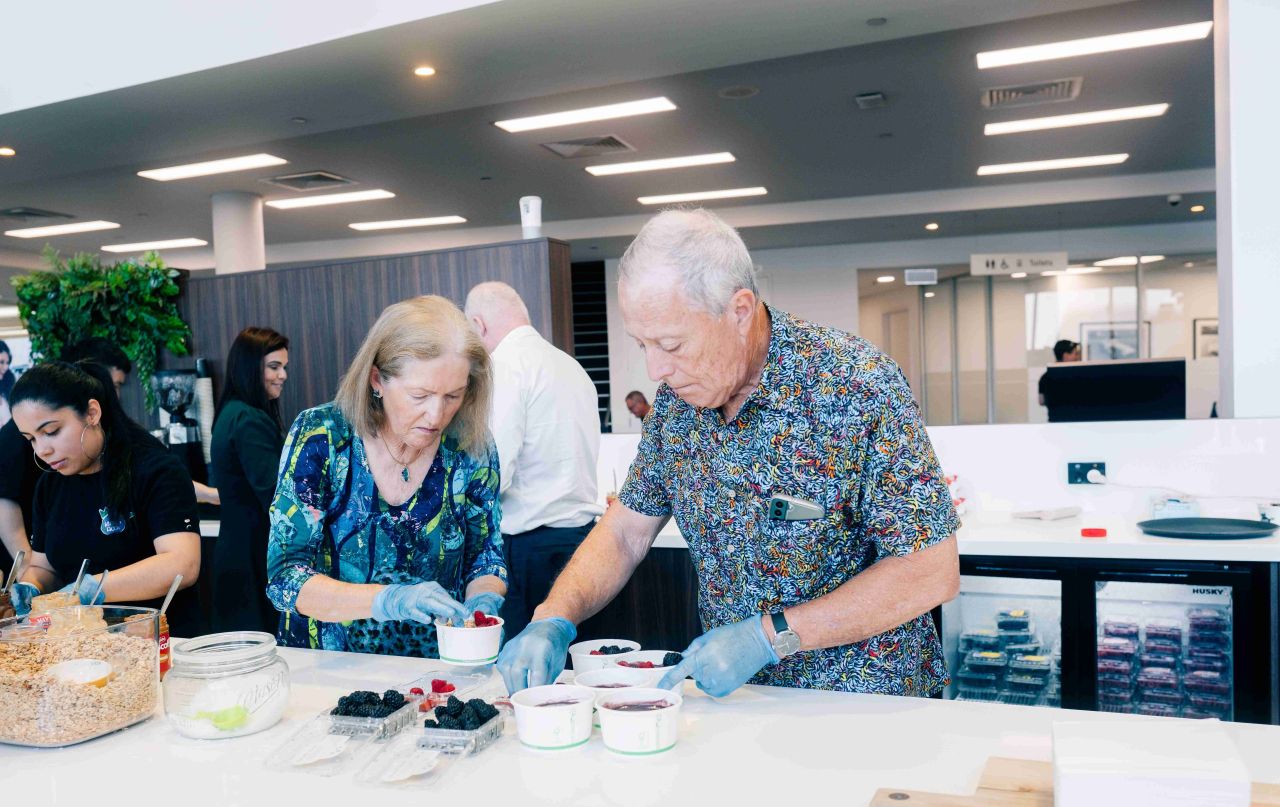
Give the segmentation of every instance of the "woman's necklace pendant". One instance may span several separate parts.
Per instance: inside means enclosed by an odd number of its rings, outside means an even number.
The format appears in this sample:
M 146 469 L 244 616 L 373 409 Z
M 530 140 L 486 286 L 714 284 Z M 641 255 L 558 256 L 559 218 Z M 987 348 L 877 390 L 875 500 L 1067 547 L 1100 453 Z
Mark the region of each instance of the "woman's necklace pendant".
M 401 474 L 402 479 L 406 482 L 408 482 L 410 477 L 409 471 L 407 467 L 403 467 Z

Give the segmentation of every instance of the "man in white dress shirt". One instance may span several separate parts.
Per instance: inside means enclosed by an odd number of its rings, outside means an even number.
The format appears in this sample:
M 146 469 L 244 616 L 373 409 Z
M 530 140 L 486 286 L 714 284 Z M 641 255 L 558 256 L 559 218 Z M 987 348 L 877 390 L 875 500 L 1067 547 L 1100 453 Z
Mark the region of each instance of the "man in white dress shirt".
M 531 326 L 527 308 L 517 292 L 504 282 L 485 282 L 470 289 L 464 311 L 492 357 L 493 405 L 490 426 L 498 451 L 501 469 L 502 530 L 510 581 L 502 612 L 507 637 L 517 635 L 528 622 L 533 609 L 546 598 L 553 581 L 604 510 L 597 502 L 597 465 L 600 437 L 597 391 L 587 373 L 575 359 L 549 343 Z

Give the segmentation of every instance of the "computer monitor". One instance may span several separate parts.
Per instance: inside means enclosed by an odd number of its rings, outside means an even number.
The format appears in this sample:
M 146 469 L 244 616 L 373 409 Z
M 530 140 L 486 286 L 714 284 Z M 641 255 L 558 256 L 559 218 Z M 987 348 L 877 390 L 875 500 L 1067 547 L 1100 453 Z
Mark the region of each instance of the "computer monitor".
M 1051 422 L 1186 419 L 1186 360 L 1182 358 L 1074 362 L 1051 365 L 1046 369 L 1045 400 Z

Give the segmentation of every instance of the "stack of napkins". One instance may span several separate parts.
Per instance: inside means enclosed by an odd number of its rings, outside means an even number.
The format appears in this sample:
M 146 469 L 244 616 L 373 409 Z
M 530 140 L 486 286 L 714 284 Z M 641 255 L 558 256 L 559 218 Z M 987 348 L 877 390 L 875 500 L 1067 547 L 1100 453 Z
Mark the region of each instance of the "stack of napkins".
M 1065 722 L 1053 724 L 1055 807 L 1221 807 L 1250 807 L 1250 777 L 1236 747 L 1219 720 L 1164 720 Z

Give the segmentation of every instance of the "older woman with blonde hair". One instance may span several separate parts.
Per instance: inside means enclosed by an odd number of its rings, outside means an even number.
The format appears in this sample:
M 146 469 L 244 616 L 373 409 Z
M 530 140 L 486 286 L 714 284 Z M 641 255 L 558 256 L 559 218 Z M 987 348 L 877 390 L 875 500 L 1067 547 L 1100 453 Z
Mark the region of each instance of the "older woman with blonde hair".
M 282 614 L 279 635 L 283 645 L 399 655 L 437 656 L 435 618 L 460 619 L 474 610 L 497 614 L 507 587 L 501 540 L 498 459 L 486 428 L 491 386 L 488 354 L 458 308 L 443 297 L 422 295 L 387 307 L 374 324 L 341 383 L 335 401 L 300 413 L 287 436 L 270 516 L 271 532 L 268 549 L 268 597 Z

